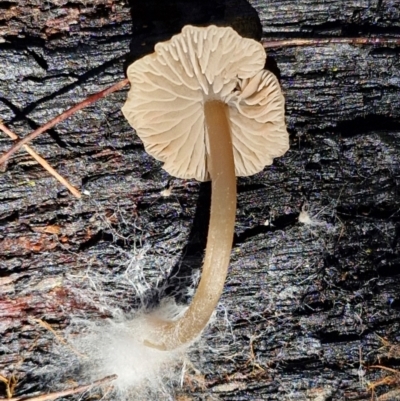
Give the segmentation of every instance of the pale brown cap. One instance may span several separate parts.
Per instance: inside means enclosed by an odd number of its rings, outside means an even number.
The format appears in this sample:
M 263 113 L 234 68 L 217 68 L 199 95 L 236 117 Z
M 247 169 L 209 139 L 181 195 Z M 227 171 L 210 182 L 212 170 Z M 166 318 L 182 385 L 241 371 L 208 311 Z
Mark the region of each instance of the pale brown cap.
M 288 136 L 284 120 L 284 100 L 278 81 L 272 73 L 263 69 L 266 57 L 265 50 L 261 44 L 253 40 L 240 37 L 232 28 L 211 26 L 205 28 L 190 26 L 185 26 L 180 34 L 173 37 L 169 41 L 156 44 L 154 53 L 144 57 L 130 65 L 127 72 L 131 85 L 127 100 L 122 109 L 124 115 L 143 141 L 146 151 L 157 159 L 164 162 L 164 169 L 172 175 L 181 178 L 195 178 L 200 181 L 209 180 L 209 174 L 206 165 L 206 155 L 208 151 L 208 144 L 204 113 L 204 103 L 208 100 L 220 100 L 228 105 L 231 129 L 236 175 L 243 176 L 255 174 L 271 163 L 274 157 L 282 156 L 288 148 Z

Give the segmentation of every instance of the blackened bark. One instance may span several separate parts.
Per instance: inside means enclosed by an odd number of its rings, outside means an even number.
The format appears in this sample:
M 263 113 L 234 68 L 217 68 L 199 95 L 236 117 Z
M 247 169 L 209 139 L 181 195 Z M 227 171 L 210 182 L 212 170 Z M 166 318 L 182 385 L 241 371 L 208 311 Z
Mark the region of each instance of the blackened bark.
M 400 303 L 400 193 L 400 60 L 398 47 L 374 46 L 328 45 L 282 48 L 267 53 L 277 67 L 286 97 L 287 121 L 291 137 L 291 151 L 256 176 L 238 179 L 238 212 L 232 264 L 217 317 L 205 334 L 201 352 L 194 352 L 193 359 L 205 376 L 204 387 L 193 382 L 180 391 L 190 399 L 206 399 L 207 395 L 226 400 L 330 400 L 368 400 L 371 396 L 366 383 L 384 377 L 383 370 L 364 370 L 383 356 L 379 364 L 398 369 L 399 357 L 388 344 L 399 343 Z M 94 320 L 106 317 L 117 307 L 127 311 L 143 302 L 137 291 L 145 282 L 128 283 L 126 276 L 130 261 L 143 268 L 150 291 L 144 302 L 153 304 L 165 293 L 186 301 L 187 274 L 200 267 L 205 239 L 209 186 L 170 178 L 147 153 L 119 112 L 127 92 L 121 90 L 62 123 L 33 142 L 32 146 L 72 183 L 87 194 L 78 202 L 23 151 L 12 157 L 0 179 L 0 375 L 20 378 L 15 394 L 28 394 L 37 389 L 53 390 L 57 383 L 45 384 L 35 372 L 47 364 L 51 370 L 53 334 L 39 324 L 37 318 L 46 321 L 61 335 L 73 316 L 81 314 Z M 86 96 L 124 78 L 124 64 L 132 44 L 131 30 L 134 7 L 121 1 L 70 2 L 53 0 L 49 1 L 0 1 L 0 118 L 21 137 Z M 251 1 L 260 16 L 265 37 L 399 36 L 400 5 L 393 1 L 273 1 Z M 7 150 L 12 141 L 0 134 L 0 151 Z M 215 11 L 213 20 L 231 15 L 224 9 Z M 172 194 L 165 198 L 160 191 L 172 185 Z M 391 389 L 379 386 L 378 395 Z

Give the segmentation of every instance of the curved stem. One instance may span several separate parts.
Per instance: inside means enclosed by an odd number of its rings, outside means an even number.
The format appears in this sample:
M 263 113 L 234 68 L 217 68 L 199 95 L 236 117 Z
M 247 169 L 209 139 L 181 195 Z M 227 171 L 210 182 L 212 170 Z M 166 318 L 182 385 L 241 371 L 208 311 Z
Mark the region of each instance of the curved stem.
M 207 162 L 212 182 L 212 193 L 210 219 L 207 244 L 201 279 L 194 297 L 190 306 L 183 316 L 179 320 L 169 323 L 161 321 L 155 322 L 155 330 L 149 339 L 143 343 L 148 346 L 162 350 L 172 350 L 193 340 L 198 337 L 207 324 L 219 300 L 222 293 L 228 269 L 233 238 L 236 209 L 236 181 L 233 152 L 227 106 L 223 103 L 218 101 L 207 101 L 204 106 L 210 152 Z

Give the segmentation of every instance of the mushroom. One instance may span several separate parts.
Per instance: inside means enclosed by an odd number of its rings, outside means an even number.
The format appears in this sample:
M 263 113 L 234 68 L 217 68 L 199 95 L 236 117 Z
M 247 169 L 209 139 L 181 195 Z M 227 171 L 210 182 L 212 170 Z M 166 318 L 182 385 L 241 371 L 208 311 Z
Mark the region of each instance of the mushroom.
M 266 58 L 265 50 L 261 44 L 251 39 L 243 38 L 230 27 L 196 27 L 187 25 L 183 28 L 181 33 L 155 46 L 155 52 L 136 61 L 128 67 L 127 73 L 131 86 L 126 102 L 122 109 L 123 114 L 142 140 L 147 152 L 164 163 L 163 168 L 173 176 L 186 179 L 194 178 L 200 181 L 212 180 L 212 193 L 210 219 L 207 243 L 201 279 L 191 304 L 182 317 L 173 321 L 154 320 L 154 330 L 144 342 L 148 346 L 162 350 L 172 350 L 190 342 L 198 337 L 207 324 L 221 296 L 228 269 L 233 239 L 236 208 L 236 176 L 247 176 L 257 173 L 288 150 L 288 136 L 284 120 L 284 100 L 278 81 L 272 73 L 264 69 Z

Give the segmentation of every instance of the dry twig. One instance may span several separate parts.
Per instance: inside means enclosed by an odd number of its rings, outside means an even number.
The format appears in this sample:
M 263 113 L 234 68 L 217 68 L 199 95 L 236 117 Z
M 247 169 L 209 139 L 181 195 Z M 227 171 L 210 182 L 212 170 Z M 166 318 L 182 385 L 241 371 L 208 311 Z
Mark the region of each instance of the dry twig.
M 400 386 L 400 371 L 381 365 L 370 365 L 369 368 L 385 370 L 391 374 L 377 381 L 369 383 L 369 389 L 374 397 L 376 387 L 384 386 Z M 378 397 L 377 400 L 380 401 L 398 400 L 400 395 L 400 391 L 398 388 L 388 392 Z
M 128 84 L 128 79 L 125 79 L 104 90 L 90 96 L 81 102 L 72 107 L 64 112 L 29 134 L 17 142 L 5 153 L 0 157 L 0 165 L 8 160 L 12 154 L 19 150 L 22 146 L 26 144 L 41 134 L 60 122 L 63 121 L 78 111 L 86 107 L 100 99 L 112 93 L 121 89 Z
M 23 145 L 23 148 L 43 167 L 62 184 L 75 196 L 78 198 L 81 198 L 81 193 L 74 187 L 63 177 L 44 159 L 39 155 L 28 145 Z M 1 130 L 10 137 L 15 140 L 19 140 L 19 138 L 14 132 L 7 128 L 4 124 L 0 122 L 0 130 Z
M 287 47 L 310 46 L 314 46 L 330 44 L 342 44 L 365 45 L 393 45 L 397 46 L 400 45 L 400 38 L 385 38 L 370 37 L 366 38 L 314 38 L 298 39 L 276 40 L 262 40 L 263 47 L 267 49 L 272 48 Z
M 112 381 L 116 379 L 118 375 L 112 375 L 103 378 L 87 385 L 83 385 L 70 389 L 52 393 L 39 395 L 29 398 L 25 396 L 9 398 L 0 398 L 0 401 L 51 401 L 61 397 L 84 392 L 89 390 L 96 386 L 102 385 Z
M 9 399 L 11 398 L 17 384 L 17 378 L 13 375 L 11 375 L 9 379 L 1 375 L 0 376 L 0 382 L 2 382 L 5 384 L 6 388 L 7 399 Z
M 41 319 L 34 319 L 36 318 L 32 319 L 36 322 L 41 326 L 52 333 L 59 342 L 70 349 L 75 354 L 80 357 L 87 357 L 72 346 L 52 328 L 50 324 Z

